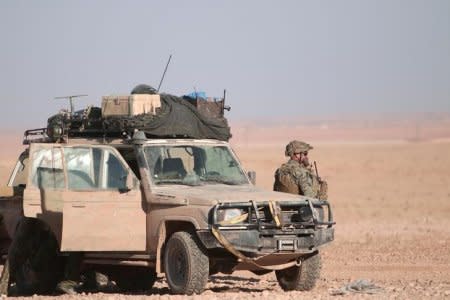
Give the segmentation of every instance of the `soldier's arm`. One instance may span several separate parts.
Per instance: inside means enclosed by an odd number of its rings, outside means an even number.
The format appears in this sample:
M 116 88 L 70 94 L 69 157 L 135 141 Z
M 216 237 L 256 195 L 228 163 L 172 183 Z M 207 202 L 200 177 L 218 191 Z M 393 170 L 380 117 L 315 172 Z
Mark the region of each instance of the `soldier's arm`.
M 277 169 L 274 174 L 274 180 L 273 187 L 273 191 L 277 191 L 278 190 L 277 183 L 278 174 L 279 170 Z
M 311 197 L 315 197 L 312 186 L 312 182 L 311 178 L 307 172 L 305 171 L 301 171 L 297 173 L 298 183 L 299 186 L 304 196 Z

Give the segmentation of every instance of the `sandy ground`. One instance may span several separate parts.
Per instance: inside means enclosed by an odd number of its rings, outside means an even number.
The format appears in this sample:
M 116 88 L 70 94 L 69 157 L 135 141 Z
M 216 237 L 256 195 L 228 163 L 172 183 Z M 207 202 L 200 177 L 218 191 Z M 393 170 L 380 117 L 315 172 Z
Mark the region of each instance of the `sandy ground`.
M 283 129 L 271 129 L 269 139 L 261 130 L 253 131 L 251 127 L 237 129 L 232 144 L 246 169 L 257 171 L 257 186 L 271 189 L 274 171 L 284 160 L 284 146 L 289 139 L 305 136 L 316 148 L 310 152 L 310 159 L 318 161 L 320 176 L 328 181 L 330 198 L 337 223 L 335 241 L 322 249 L 323 269 L 317 287 L 311 292 L 283 292 L 279 287 L 273 273 L 259 277 L 246 272 L 237 272 L 230 275 L 216 275 L 212 277 L 204 294 L 194 296 L 171 296 L 162 276 L 150 293 L 132 295 L 99 293 L 73 296 L 66 295 L 56 297 L 60 299 L 138 299 L 142 298 L 163 299 L 340 299 L 344 296 L 332 296 L 331 291 L 359 279 L 366 279 L 382 288 L 382 292 L 373 295 L 350 293 L 343 297 L 353 299 L 423 299 L 427 298 L 450 299 L 450 144 L 448 128 L 434 129 L 432 138 L 427 139 L 427 132 L 422 129 L 419 136 L 417 128 L 395 134 L 388 128 L 383 128 L 373 136 L 356 135 L 356 139 L 349 135 L 338 140 L 337 132 L 320 126 L 315 136 L 313 130 L 302 136 L 301 131 L 292 134 Z M 2 148 L 0 163 L 1 182 L 6 182 L 19 144 L 11 141 L 16 147 Z M 36 299 L 49 299 L 54 297 L 35 296 Z M 353 132 L 361 132 L 362 128 L 356 128 Z M 9 192 L 3 188 L 2 194 Z M 321 138 L 314 139 L 319 133 Z M 382 138 L 388 136 L 388 140 Z

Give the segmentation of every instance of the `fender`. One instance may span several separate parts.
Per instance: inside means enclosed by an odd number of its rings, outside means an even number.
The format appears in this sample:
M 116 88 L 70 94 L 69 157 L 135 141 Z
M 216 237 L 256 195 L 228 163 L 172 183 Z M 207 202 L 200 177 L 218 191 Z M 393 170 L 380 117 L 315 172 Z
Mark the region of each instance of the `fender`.
M 198 230 L 200 227 L 198 223 L 194 218 L 185 216 L 174 216 L 168 217 L 162 219 L 159 224 L 158 229 L 158 242 L 156 256 L 156 273 L 163 273 L 162 263 L 161 260 L 162 254 L 162 250 L 168 237 L 174 232 L 177 231 L 175 225 L 174 228 L 168 228 L 167 223 L 173 222 L 174 223 L 189 223 L 192 225 L 193 229 Z M 186 228 L 185 225 L 180 227 Z

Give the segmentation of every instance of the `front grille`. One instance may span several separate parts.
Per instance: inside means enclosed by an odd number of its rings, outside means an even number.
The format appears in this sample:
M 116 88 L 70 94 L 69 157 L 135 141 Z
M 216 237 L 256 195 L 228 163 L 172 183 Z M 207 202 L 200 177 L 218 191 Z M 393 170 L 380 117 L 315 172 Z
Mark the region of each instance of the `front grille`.
M 299 210 L 298 209 L 296 210 L 290 209 L 288 210 L 282 210 L 281 213 L 281 223 L 285 224 L 290 223 L 297 223 L 302 222 L 302 221 L 299 214 Z M 274 221 L 273 217 L 270 211 L 269 207 L 264 207 L 264 209 L 259 212 L 260 215 L 259 222 L 266 223 L 273 223 Z M 251 223 L 257 223 L 257 218 L 255 212 L 253 211 L 251 215 L 250 222 Z

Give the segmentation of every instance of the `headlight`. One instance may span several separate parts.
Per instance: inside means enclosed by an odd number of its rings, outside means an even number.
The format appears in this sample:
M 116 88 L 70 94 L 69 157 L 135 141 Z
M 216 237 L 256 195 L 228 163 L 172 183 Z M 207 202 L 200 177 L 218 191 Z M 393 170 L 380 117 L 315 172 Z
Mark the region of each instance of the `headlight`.
M 228 209 L 222 209 L 217 212 L 217 220 L 220 225 L 230 225 L 240 223 L 246 220 L 248 216 L 248 214 L 242 209 L 235 208 L 232 208 Z
M 301 221 L 306 222 L 311 222 L 313 219 L 313 214 L 309 206 L 303 206 L 298 210 L 298 214 L 300 218 Z
M 313 217 L 314 215 L 314 219 L 320 222 L 324 220 L 324 212 L 322 207 L 313 207 L 312 212 L 309 206 L 301 206 L 303 207 L 299 208 L 298 213 L 296 217 L 296 221 L 305 222 L 311 222 L 313 221 Z

